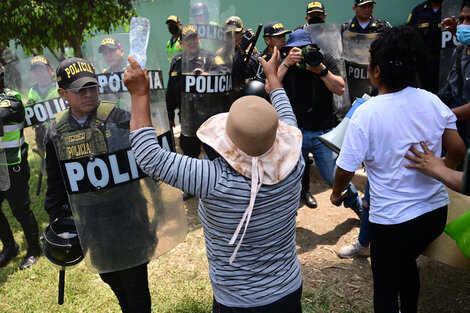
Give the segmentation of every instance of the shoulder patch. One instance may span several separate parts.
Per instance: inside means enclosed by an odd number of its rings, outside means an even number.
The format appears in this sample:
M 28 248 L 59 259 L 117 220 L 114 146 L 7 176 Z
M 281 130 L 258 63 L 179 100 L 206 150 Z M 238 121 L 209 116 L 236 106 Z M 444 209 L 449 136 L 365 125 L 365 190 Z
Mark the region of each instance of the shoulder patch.
M 4 108 L 12 106 L 11 105 L 10 100 L 6 99 L 5 99 L 1 101 L 0 104 L 0 108 Z
M 171 78 L 172 77 L 178 76 L 178 72 L 177 71 L 173 71 L 171 74 Z

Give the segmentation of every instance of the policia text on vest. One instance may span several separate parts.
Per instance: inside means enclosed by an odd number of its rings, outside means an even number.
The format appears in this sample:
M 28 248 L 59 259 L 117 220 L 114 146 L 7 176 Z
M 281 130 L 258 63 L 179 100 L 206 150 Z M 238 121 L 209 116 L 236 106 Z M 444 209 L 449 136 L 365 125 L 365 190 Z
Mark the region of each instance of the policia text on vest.
M 25 127 L 28 127 L 46 122 L 55 118 L 58 113 L 68 108 L 68 103 L 61 98 L 56 98 L 36 103 L 33 105 L 25 107 Z M 106 93 L 127 92 L 127 90 L 122 80 L 124 73 L 122 72 L 118 73 L 105 73 L 96 75 L 100 86 L 99 91 L 100 94 Z M 159 70 L 149 70 L 150 84 L 150 90 L 162 90 L 164 89 L 162 72 Z M 104 86 L 108 86 L 110 88 L 104 88 Z

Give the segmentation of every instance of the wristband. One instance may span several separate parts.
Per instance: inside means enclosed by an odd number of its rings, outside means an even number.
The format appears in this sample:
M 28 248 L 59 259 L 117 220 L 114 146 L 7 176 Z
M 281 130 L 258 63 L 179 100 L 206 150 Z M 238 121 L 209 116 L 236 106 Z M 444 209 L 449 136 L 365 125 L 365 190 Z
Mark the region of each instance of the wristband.
M 288 69 L 289 69 L 289 65 L 288 67 L 283 61 L 281 64 Z

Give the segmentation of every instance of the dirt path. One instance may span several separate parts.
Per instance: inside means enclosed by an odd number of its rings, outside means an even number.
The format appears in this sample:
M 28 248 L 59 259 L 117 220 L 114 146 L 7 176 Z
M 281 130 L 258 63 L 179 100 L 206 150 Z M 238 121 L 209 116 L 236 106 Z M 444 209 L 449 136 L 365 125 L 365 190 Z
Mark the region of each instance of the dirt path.
M 336 253 L 340 248 L 351 243 L 357 239 L 359 231 L 359 221 L 352 210 L 331 205 L 329 199 L 331 190 L 327 184 L 322 181 L 316 168 L 312 166 L 311 183 L 310 188 L 318 203 L 318 208 L 312 210 L 305 205 L 299 209 L 297 228 L 298 253 L 303 270 L 304 285 L 313 286 L 319 282 L 326 282 L 337 295 L 362 302 L 366 311 L 372 310 L 372 275 L 370 267 L 370 258 L 344 259 L 339 258 Z M 447 265 L 426 257 L 422 256 L 418 260 L 421 279 L 420 307 L 419 312 L 470 312 L 470 271 L 464 271 Z M 365 175 L 356 175 L 353 182 L 359 191 L 363 193 L 365 181 Z

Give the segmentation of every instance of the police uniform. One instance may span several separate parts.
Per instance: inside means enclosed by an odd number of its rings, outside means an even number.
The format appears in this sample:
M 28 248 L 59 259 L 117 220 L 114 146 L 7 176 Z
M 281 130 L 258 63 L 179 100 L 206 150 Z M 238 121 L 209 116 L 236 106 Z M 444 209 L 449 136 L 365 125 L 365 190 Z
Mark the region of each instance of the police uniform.
M 413 9 L 408 18 L 407 23 L 408 24 L 416 27 L 423 40 L 427 44 L 428 52 L 426 62 L 422 62 L 422 66 L 418 69 L 418 73 L 421 85 L 425 89 L 434 93 L 437 93 L 439 89 L 439 73 L 440 59 L 441 39 L 442 35 L 441 28 L 441 24 L 442 6 L 435 13 L 430 2 L 430 0 L 428 0 L 417 6 Z
M 371 18 L 369 24 L 364 28 L 362 28 L 362 27 L 357 19 L 357 17 L 356 16 L 351 19 L 343 24 L 342 25 L 342 31 L 347 30 L 357 33 L 378 33 L 382 32 L 386 29 L 391 27 L 391 25 L 386 21 L 378 18 L 372 17 Z
M 4 89 L 0 96 L 0 115 L 3 125 L 3 134 L 2 139 L 5 149 L 6 157 L 11 185 L 7 191 L 0 191 L 0 203 L 7 199 L 14 216 L 22 226 L 28 246 L 28 251 L 25 259 L 20 269 L 28 267 L 35 263 L 40 254 L 39 241 L 38 226 L 34 215 L 30 208 L 29 186 L 28 182 L 30 177 L 30 169 L 27 158 L 28 156 L 28 147 L 23 134 L 25 115 L 24 107 L 19 94 L 8 89 Z M 3 241 L 4 251 L 10 249 L 10 254 L 8 258 L 3 257 L 7 255 L 0 255 L 0 259 L 1 266 L 6 265 L 11 257 L 16 255 L 19 250 L 19 246 L 15 241 L 8 222 L 2 211 L 0 209 L 0 239 Z
M 70 109 L 61 112 L 57 115 L 56 120 L 49 129 L 49 139 L 46 144 L 46 167 L 48 175 L 48 188 L 45 200 L 45 208 L 52 222 L 55 218 L 71 215 L 70 205 L 59 165 L 59 160 L 63 161 L 73 158 L 83 157 L 87 155 L 96 155 L 105 154 L 117 148 L 112 146 L 110 139 L 119 128 L 128 134 L 130 116 L 128 112 L 115 108 L 113 103 L 103 101 L 98 107 L 81 126 L 70 113 Z M 150 308 L 150 297 L 148 288 L 147 269 L 146 263 L 128 269 L 106 273 L 100 273 L 100 277 L 109 285 L 115 293 L 124 312 L 132 307 L 138 312 L 144 312 Z M 127 206 L 122 202 L 129 198 L 136 210 L 147 208 L 144 197 L 139 197 L 139 192 L 125 186 L 104 190 L 102 195 L 97 194 L 92 197 L 97 200 L 89 204 L 89 210 L 94 211 L 93 215 L 87 218 L 86 229 L 94 229 L 93 236 L 97 236 L 96 228 L 99 228 L 102 236 L 113 236 L 116 232 L 116 225 L 107 225 L 99 224 L 101 220 L 107 217 L 99 215 L 107 211 L 98 209 L 103 205 L 114 207 L 116 215 L 122 215 L 125 219 L 131 214 L 118 208 Z M 90 253 L 90 259 L 93 265 L 98 268 L 105 265 L 106 259 L 101 256 L 112 254 L 112 249 L 118 249 L 119 244 L 126 246 L 126 241 L 121 238 L 116 238 L 120 243 L 111 244 L 96 253 Z M 88 146 L 85 142 L 84 147 L 67 150 L 69 138 L 75 136 L 79 137 L 92 129 L 93 134 Z M 143 254 L 147 255 L 154 246 L 141 249 Z M 84 235 L 89 243 L 94 238 L 88 237 L 86 230 Z M 110 131 L 107 125 L 115 125 L 114 131 Z M 128 198 L 129 194 L 136 195 Z M 155 246 L 157 243 L 155 236 Z M 138 258 L 142 256 L 134 256 Z
M 114 103 L 103 101 L 98 104 L 96 109 L 89 114 L 84 121 L 78 120 L 71 114 L 72 107 L 59 113 L 48 129 L 46 147 L 46 167 L 48 178 L 48 187 L 45 199 L 45 208 L 49 215 L 51 221 L 58 217 L 71 215 L 71 202 L 74 206 L 73 212 L 80 221 L 79 233 L 81 242 L 92 266 L 97 269 L 103 281 L 109 285 L 115 294 L 123 312 L 151 312 L 151 301 L 148 285 L 147 263 L 151 257 L 157 243 L 155 233 L 148 232 L 147 203 L 141 192 L 131 182 L 124 182 L 118 186 L 109 164 L 107 168 L 110 178 L 106 186 L 92 189 L 92 179 L 81 179 L 77 192 L 73 192 L 70 181 L 74 174 L 65 170 L 68 163 L 73 162 L 84 167 L 85 173 L 88 164 L 100 158 L 103 165 L 110 160 L 112 153 L 119 169 L 124 158 L 117 153 L 127 151 L 129 134 L 130 113 L 116 107 Z M 63 60 L 57 69 L 59 88 L 77 88 L 91 82 L 98 86 L 92 64 L 85 60 L 77 58 Z M 128 257 L 125 264 L 140 264 L 123 270 L 117 270 L 108 263 L 119 264 L 118 250 L 128 246 L 132 253 L 125 250 Z M 153 236 L 153 246 L 148 246 L 149 239 L 145 236 Z M 128 229 L 129 225 L 137 225 L 130 235 Z M 65 74 L 66 69 L 75 69 L 74 74 Z M 137 241 L 133 235 L 140 237 L 142 242 Z M 88 82 L 82 83 L 87 78 Z M 75 81 L 77 86 L 72 85 Z M 63 82 L 68 79 L 68 83 Z
M 175 110 L 181 108 L 181 94 L 184 84 L 182 73 L 183 61 L 183 52 L 178 52 L 174 57 L 171 63 L 169 73 L 169 78 L 167 86 L 166 99 L 167 108 L 169 121 L 175 121 Z M 199 156 L 201 143 L 210 159 L 217 157 L 217 155 L 213 149 L 203 143 L 196 137 L 184 136 L 181 132 L 180 137 L 180 145 L 184 155 L 196 158 Z M 185 69 L 196 70 L 194 69 L 199 69 L 205 72 L 209 71 L 214 63 L 214 55 L 211 53 L 203 49 L 199 49 L 198 55 L 186 61 L 189 63 L 184 65 Z

